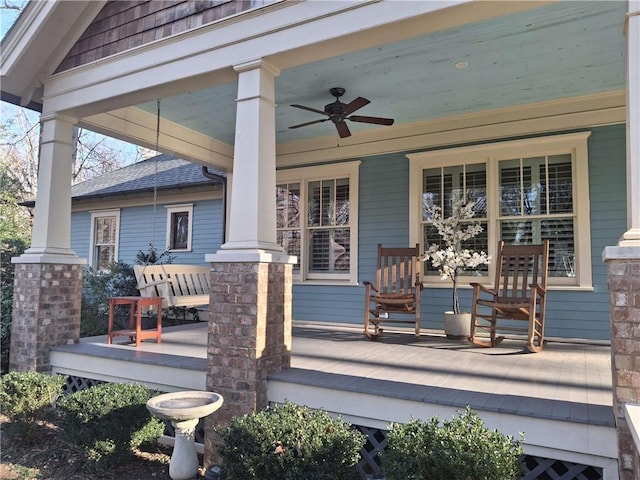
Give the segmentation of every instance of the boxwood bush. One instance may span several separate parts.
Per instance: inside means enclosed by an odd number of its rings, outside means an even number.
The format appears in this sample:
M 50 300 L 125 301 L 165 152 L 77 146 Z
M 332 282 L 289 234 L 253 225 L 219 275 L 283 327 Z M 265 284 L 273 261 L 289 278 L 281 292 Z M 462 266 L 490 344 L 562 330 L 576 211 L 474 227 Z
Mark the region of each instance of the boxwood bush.
M 58 405 L 63 414 L 63 424 L 68 440 L 84 448 L 92 459 L 104 463 L 119 461 L 133 455 L 133 449 L 145 443 L 154 441 L 164 432 L 164 424 L 150 414 L 146 407 L 146 401 L 157 393 L 141 385 L 129 384 L 106 383 L 70 394 L 60 399 Z
M 263 479 L 294 480 L 323 479 L 342 480 L 358 478 L 354 468 L 360 457 L 360 451 L 365 441 L 365 436 L 340 419 L 335 419 L 322 410 L 315 410 L 289 403 L 270 407 L 261 411 L 232 419 L 228 426 L 219 432 L 224 442 L 219 451 L 222 458 L 222 479 L 227 480 L 252 480 Z
M 2 408 L 2 413 L 12 420 L 40 418 L 53 408 L 59 396 L 63 394 L 64 376 L 53 376 L 49 374 L 32 371 L 28 372 L 22 372 L 12 371 L 0 377 L 0 404 Z
M 477 414 L 468 407 L 464 412 L 459 412 L 449 421 L 445 421 L 441 424 L 437 416 L 427 421 L 413 420 L 406 424 L 392 424 L 387 436 L 388 445 L 381 458 L 381 469 L 388 480 L 514 480 L 522 478 L 522 448 L 519 441 L 496 430 L 487 429 Z
M 12 421 L 2 427 L 5 433 L 26 444 L 30 444 L 36 440 L 40 431 L 38 422 L 49 418 L 52 414 L 56 401 L 62 394 L 65 381 L 63 376 L 52 376 L 45 373 L 33 372 L 18 372 L 14 371 L 0 376 L 0 405 L 3 413 Z

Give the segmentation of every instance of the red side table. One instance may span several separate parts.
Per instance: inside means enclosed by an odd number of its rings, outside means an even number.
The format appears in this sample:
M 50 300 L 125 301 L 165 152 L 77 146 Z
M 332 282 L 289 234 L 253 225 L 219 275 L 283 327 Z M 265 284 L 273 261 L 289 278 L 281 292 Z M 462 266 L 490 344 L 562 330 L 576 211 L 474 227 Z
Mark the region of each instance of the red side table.
M 162 297 L 145 297 L 130 296 L 126 297 L 110 297 L 109 302 L 108 344 L 112 344 L 113 337 L 120 336 L 128 336 L 132 342 L 135 339 L 136 347 L 139 347 L 142 340 L 150 338 L 156 338 L 156 343 L 161 344 L 162 316 Z M 115 305 L 129 305 L 129 329 L 117 330 L 113 330 L 114 312 Z M 157 325 L 155 329 L 142 329 L 142 312 L 145 307 L 155 307 L 157 310 Z

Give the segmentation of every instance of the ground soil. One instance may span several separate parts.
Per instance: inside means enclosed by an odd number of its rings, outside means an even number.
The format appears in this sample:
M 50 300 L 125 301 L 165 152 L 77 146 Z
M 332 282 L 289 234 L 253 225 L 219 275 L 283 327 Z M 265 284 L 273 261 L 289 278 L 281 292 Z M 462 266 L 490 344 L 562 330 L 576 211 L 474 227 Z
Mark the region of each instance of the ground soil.
M 95 462 L 91 461 L 81 449 L 65 440 L 61 428 L 50 422 L 37 422 L 33 427 L 29 442 L 17 441 L 14 435 L 10 434 L 11 429 L 5 416 L 0 416 L 0 425 L 2 429 L 0 451 L 0 480 L 85 480 L 89 479 L 124 480 L 170 479 L 169 472 L 170 448 L 159 445 L 137 451 L 130 460 L 108 468 L 96 467 Z M 199 474 L 196 479 L 204 479 L 204 469 L 200 468 Z

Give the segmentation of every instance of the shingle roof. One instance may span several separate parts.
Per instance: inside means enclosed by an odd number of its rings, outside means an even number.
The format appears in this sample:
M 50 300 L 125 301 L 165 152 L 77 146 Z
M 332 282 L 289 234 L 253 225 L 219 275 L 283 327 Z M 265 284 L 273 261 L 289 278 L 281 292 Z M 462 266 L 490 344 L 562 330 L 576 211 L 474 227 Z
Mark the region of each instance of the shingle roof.
M 147 191 L 155 188 L 164 189 L 189 186 L 204 185 L 210 182 L 203 174 L 200 165 L 162 154 L 152 158 L 136 163 L 77 184 L 72 186 L 72 198 L 76 199 L 86 197 L 115 195 L 140 191 Z M 222 176 L 226 176 L 223 171 L 209 169 L 214 173 Z

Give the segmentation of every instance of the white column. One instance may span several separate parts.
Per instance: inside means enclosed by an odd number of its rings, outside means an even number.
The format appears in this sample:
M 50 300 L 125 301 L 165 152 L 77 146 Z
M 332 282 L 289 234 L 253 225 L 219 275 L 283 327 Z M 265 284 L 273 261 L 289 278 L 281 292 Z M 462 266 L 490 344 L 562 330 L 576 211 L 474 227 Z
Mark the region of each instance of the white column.
M 276 199 L 275 195 L 276 175 L 275 102 L 275 79 L 279 73 L 279 69 L 260 58 L 234 67 L 239 74 L 233 170 L 232 177 L 227 241 L 215 255 L 206 255 L 207 261 L 290 261 L 276 241 Z
M 626 167 L 627 179 L 627 229 L 617 245 L 624 246 L 640 246 L 640 0 L 629 0 L 628 7 L 626 30 L 627 42 L 627 86 L 626 90 L 627 100 L 627 163 Z
M 22 256 L 13 259 L 14 263 L 50 263 L 73 264 L 85 263 L 85 259 L 79 259 L 70 247 L 72 159 L 72 141 L 75 119 L 57 114 L 41 116 L 41 134 L 36 201 L 31 246 Z

